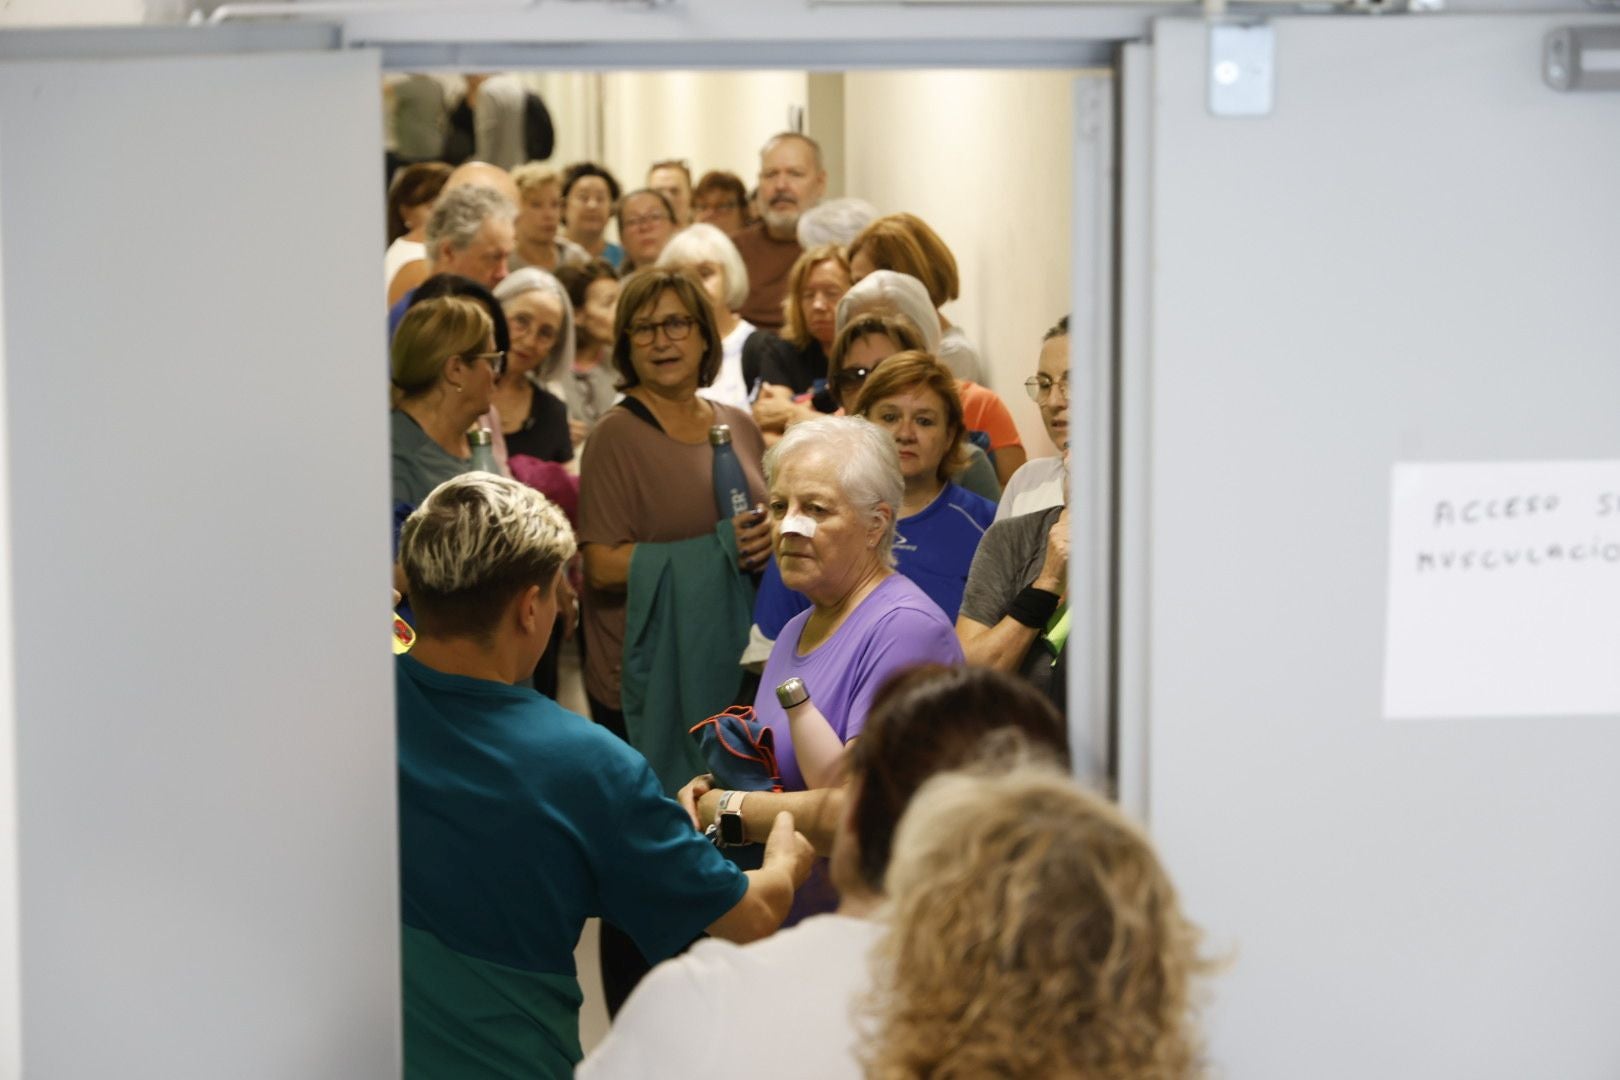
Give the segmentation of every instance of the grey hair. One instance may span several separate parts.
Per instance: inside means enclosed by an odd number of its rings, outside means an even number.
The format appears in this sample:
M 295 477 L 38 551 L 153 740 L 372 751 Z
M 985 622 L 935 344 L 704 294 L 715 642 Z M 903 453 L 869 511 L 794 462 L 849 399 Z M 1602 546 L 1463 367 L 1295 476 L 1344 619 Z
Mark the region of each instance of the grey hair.
M 801 247 L 807 249 L 828 244 L 846 248 L 863 229 L 879 216 L 877 208 L 861 198 L 844 197 L 823 202 L 801 214 L 797 226 L 797 238 Z
M 939 354 L 942 332 L 939 316 L 923 283 L 911 275 L 889 270 L 876 270 L 865 276 L 840 299 L 836 311 L 836 327 L 839 332 L 858 316 L 870 313 L 896 315 L 906 319 L 915 325 L 924 339 L 925 350 L 934 356 Z
M 764 454 L 764 469 L 768 487 L 787 462 L 804 454 L 819 454 L 836 465 L 839 487 L 843 495 L 862 512 L 876 518 L 880 505 L 891 509 L 878 549 L 885 566 L 894 570 L 896 563 L 893 546 L 904 493 L 904 483 L 895 440 L 890 433 L 863 418 L 828 416 L 791 425 L 781 439 Z
M 697 223 L 684 228 L 669 240 L 655 265 L 662 269 L 674 269 L 683 266 L 694 267 L 704 262 L 720 265 L 725 273 L 726 287 L 725 303 L 734 313 L 746 302 L 750 289 L 747 269 L 735 245 L 723 231 L 709 223 Z
M 559 339 L 554 345 L 550 354 L 538 370 L 538 377 L 543 384 L 553 382 L 572 369 L 575 357 L 575 317 L 572 304 L 566 289 L 554 275 L 538 267 L 526 267 L 509 273 L 495 288 L 492 293 L 503 306 L 509 300 L 532 291 L 546 292 L 557 298 L 562 306 L 563 322 Z
M 419 599 L 419 614 L 453 608 L 471 599 L 481 602 L 477 615 L 493 622 L 515 589 L 549 582 L 577 549 L 573 532 L 563 512 L 537 491 L 515 480 L 485 472 L 468 472 L 439 484 L 407 519 L 400 533 L 400 559 L 413 599 Z
M 447 241 L 455 251 L 463 250 L 474 240 L 486 221 L 492 218 L 514 221 L 517 211 L 512 201 L 499 191 L 475 183 L 446 190 L 436 202 L 425 229 L 424 240 L 429 265 L 435 264 L 440 247 Z

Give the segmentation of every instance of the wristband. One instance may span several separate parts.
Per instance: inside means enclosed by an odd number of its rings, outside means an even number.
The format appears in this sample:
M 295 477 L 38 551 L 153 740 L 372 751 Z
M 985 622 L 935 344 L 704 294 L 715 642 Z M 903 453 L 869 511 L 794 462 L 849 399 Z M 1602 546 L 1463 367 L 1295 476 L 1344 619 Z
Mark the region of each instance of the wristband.
M 1007 614 L 1020 624 L 1038 630 L 1044 628 L 1056 610 L 1061 598 L 1057 594 L 1030 585 L 1024 588 L 1014 599 Z

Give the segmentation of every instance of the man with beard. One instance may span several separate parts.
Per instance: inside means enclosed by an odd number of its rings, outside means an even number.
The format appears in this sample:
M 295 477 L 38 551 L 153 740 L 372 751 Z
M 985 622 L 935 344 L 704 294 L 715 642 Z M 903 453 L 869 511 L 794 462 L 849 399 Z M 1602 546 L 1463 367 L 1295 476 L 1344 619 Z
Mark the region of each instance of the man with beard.
M 827 180 L 818 143 L 799 133 L 781 133 L 770 138 L 761 150 L 758 198 L 763 218 L 731 236 L 747 268 L 751 293 L 737 314 L 760 329 L 778 330 L 784 323 L 783 301 L 789 272 L 802 251 L 795 232 L 801 214 L 821 201 Z

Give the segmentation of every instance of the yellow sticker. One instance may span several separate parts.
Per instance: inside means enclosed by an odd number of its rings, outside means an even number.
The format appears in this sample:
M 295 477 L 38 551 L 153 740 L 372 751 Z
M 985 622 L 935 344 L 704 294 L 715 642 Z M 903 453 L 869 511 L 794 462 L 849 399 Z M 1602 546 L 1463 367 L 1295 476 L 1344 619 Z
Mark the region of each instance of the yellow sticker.
M 397 613 L 393 618 L 393 654 L 398 655 L 408 652 L 414 643 L 415 637 L 414 631 Z

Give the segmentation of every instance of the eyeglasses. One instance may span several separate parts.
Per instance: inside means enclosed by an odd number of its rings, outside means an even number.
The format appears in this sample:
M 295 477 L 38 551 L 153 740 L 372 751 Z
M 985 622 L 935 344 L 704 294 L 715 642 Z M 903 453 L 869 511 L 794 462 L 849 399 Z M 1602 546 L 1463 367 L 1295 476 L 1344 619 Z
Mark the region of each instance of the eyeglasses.
M 689 316 L 670 315 L 658 322 L 647 322 L 630 324 L 627 331 L 632 343 L 641 346 L 651 345 L 655 340 L 657 331 L 661 329 L 669 342 L 678 342 L 686 339 L 697 320 Z
M 666 214 L 658 213 L 651 213 L 633 217 L 623 218 L 621 227 L 627 230 L 640 228 L 671 220 Z
M 1038 404 L 1046 404 L 1051 397 L 1054 388 L 1060 390 L 1064 400 L 1069 402 L 1069 376 L 1066 374 L 1056 381 L 1045 375 L 1037 375 L 1026 380 L 1024 385 L 1030 398 Z
M 506 354 L 503 350 L 469 355 L 467 358 L 470 363 L 479 360 L 486 360 L 496 375 L 500 375 L 504 372 L 506 361 Z
M 862 386 L 869 375 L 875 370 L 875 367 L 849 367 L 840 369 L 833 377 L 833 381 L 839 387 L 840 393 L 853 391 Z
M 693 208 L 696 213 L 724 213 L 737 210 L 740 204 L 735 199 L 718 202 L 696 202 Z
M 542 342 L 555 341 L 560 335 L 560 328 L 551 324 L 542 324 L 529 315 L 521 314 L 509 317 L 509 325 L 514 334 L 533 334 L 537 341 Z

